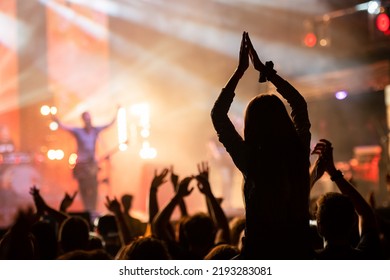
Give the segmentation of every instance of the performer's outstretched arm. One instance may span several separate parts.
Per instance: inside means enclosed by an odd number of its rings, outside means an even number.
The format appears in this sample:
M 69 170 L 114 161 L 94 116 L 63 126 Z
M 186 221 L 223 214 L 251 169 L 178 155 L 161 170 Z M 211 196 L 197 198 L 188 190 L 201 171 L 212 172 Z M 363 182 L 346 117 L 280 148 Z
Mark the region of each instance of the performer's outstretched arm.
M 118 106 L 115 114 L 112 120 L 107 124 L 102 126 L 102 129 L 105 129 L 111 126 L 116 122 L 119 109 L 122 107 Z
M 63 130 L 70 131 L 71 131 L 73 127 L 66 125 L 61 122 L 57 116 L 58 115 L 52 115 L 52 120 L 57 123 L 59 128 Z

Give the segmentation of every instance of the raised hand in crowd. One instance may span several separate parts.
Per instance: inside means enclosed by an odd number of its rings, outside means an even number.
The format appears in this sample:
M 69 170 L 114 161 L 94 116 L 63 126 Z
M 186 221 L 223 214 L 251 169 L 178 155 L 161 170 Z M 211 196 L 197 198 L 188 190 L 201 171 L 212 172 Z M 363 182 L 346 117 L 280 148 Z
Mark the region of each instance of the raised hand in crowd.
M 242 36 L 241 44 L 240 48 L 238 65 L 233 74 L 225 86 L 225 88 L 234 91 L 239 81 L 242 77 L 248 68 L 249 66 L 249 51 L 248 46 L 246 42 L 246 38 L 247 34 L 245 31 Z
M 367 202 L 360 194 L 357 190 L 350 182 L 345 179 L 341 171 L 337 170 L 334 163 L 333 156 L 333 148 L 331 142 L 325 139 L 321 139 L 316 145 L 313 150 L 312 154 L 317 154 L 321 159 L 324 163 L 326 171 L 329 175 L 332 181 L 334 181 L 341 192 L 343 194 L 349 197 L 353 203 L 355 208 L 357 212 L 360 217 L 360 231 L 364 231 L 367 229 L 376 228 L 375 216 L 373 211 L 371 207 Z
M 41 196 L 39 192 L 39 190 L 35 185 L 31 187 L 29 192 L 32 197 L 36 208 L 37 214 L 37 215 L 41 217 L 46 214 L 45 213 L 45 212 L 48 206 L 47 205 Z
M 190 182 L 195 178 L 192 176 L 187 176 L 189 177 L 185 177 L 182 181 L 181 180 L 178 186 L 177 191 L 175 196 L 180 197 L 178 198 L 183 198 L 191 194 L 194 189 L 193 187 L 191 188 L 189 188 Z
M 170 180 L 173 186 L 175 192 L 177 192 L 179 180 L 179 177 L 174 171 L 173 165 L 171 165 L 170 170 Z M 182 217 L 188 216 L 187 208 L 184 200 L 182 198 L 179 203 L 179 207 L 181 214 Z
M 149 224 L 151 225 L 156 214 L 158 213 L 159 209 L 157 197 L 157 192 L 160 186 L 167 182 L 166 176 L 168 175 L 169 170 L 168 168 L 164 168 L 159 174 L 156 169 L 154 172 L 154 176 L 153 179 L 151 183 L 149 195 Z
M 209 180 L 209 167 L 207 162 L 202 162 L 197 165 L 199 174 L 195 177 L 198 183 L 197 186 L 200 192 L 204 194 L 206 198 L 206 202 L 209 213 L 210 216 L 217 227 L 218 231 L 216 243 L 230 243 L 230 233 L 228 221 L 224 212 L 220 205 L 213 194 L 211 188 Z
M 66 213 L 68 208 L 72 205 L 76 196 L 78 192 L 79 191 L 76 191 L 72 194 L 74 195 L 71 195 L 66 192 L 65 193 L 64 197 L 61 201 L 60 206 L 60 211 Z
M 190 182 L 195 178 L 193 176 L 189 176 L 180 181 L 178 186 L 177 191 L 171 200 L 155 217 L 152 224 L 152 233 L 159 238 L 165 241 L 169 241 L 170 242 L 175 241 L 175 237 L 174 233 L 170 224 L 170 220 L 172 215 L 175 208 L 183 198 L 189 195 L 193 190 L 193 188 L 189 189 Z
M 141 220 L 137 218 L 132 215 L 131 210 L 132 209 L 134 196 L 131 194 L 126 193 L 121 196 L 121 204 L 123 211 L 124 218 L 125 220 L 129 230 L 132 238 L 145 235 L 146 230 L 148 225 L 148 223 L 141 222 Z
M 323 250 L 318 251 L 318 258 L 323 259 L 377 259 L 383 257 L 380 246 L 379 232 L 374 211 L 353 185 L 349 181 L 345 179 L 341 171 L 335 167 L 333 156 L 333 148 L 331 142 L 325 139 L 321 139 L 316 145 L 312 153 L 317 154 L 324 164 L 326 172 L 328 173 L 332 181 L 335 182 L 341 193 L 327 193 L 320 197 L 317 203 L 318 208 L 316 215 L 319 234 L 323 237 L 325 245 Z M 355 214 L 355 210 L 358 215 L 359 221 L 360 241 L 357 247 L 353 248 L 350 241 L 353 228 L 356 221 Z
M 30 189 L 30 194 L 32 195 L 37 211 L 37 216 L 38 214 L 41 218 L 45 215 L 52 217 L 60 226 L 63 221 L 69 217 L 65 212 L 62 212 L 55 209 L 49 206 L 45 201 L 41 195 L 38 188 L 36 186 L 32 186 Z
M 310 171 L 310 190 L 314 185 L 324 174 L 326 170 L 326 168 L 324 160 L 323 161 L 322 157 L 318 157 Z
M 248 33 L 245 33 L 245 39 L 248 46 L 249 56 L 253 65 L 256 70 L 260 72 L 259 82 L 265 82 L 273 76 L 276 72 L 277 71 L 273 70 L 273 66 L 274 66 L 272 61 L 267 61 L 265 65 L 263 64 L 259 58 L 257 53 L 253 46 Z
M 170 172 L 170 180 L 174 188 L 175 192 L 176 192 L 178 186 L 179 180 L 179 176 L 174 172 L 174 168 L 172 164 L 170 167 L 169 174 Z
M 123 246 L 130 243 L 132 239 L 132 236 L 124 217 L 120 204 L 116 197 L 112 198 L 112 199 L 108 196 L 106 196 L 105 206 L 108 210 L 114 214 L 118 229 L 118 232 Z
M 118 214 L 122 214 L 121 206 L 119 202 L 116 197 L 112 198 L 112 199 L 108 196 L 106 196 L 106 200 L 105 204 L 106 208 L 114 214 L 116 215 Z

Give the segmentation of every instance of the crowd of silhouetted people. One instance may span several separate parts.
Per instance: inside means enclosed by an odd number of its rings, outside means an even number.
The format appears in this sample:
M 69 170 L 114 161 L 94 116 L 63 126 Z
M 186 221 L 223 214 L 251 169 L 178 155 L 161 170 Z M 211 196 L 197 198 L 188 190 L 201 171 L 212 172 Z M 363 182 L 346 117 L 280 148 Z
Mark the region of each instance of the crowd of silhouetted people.
M 323 260 L 327 259 L 368 260 L 390 259 L 390 223 L 361 195 L 356 187 L 335 167 L 331 139 L 322 139 L 311 148 L 310 123 L 307 104 L 303 96 L 289 83 L 277 74 L 272 62 L 263 63 L 259 58 L 247 33 L 243 32 L 237 67 L 217 98 L 211 110 L 211 118 L 219 140 L 223 144 L 243 178 L 243 193 L 245 212 L 243 216 L 228 217 L 221 206 L 221 200 L 215 197 L 209 179 L 209 167 L 207 162 L 197 163 L 198 174 L 181 178 L 174 172 L 173 167 L 156 170 L 149 191 L 149 221 L 143 222 L 131 215 L 133 195 L 125 194 L 119 199 L 115 197 L 106 197 L 105 206 L 110 213 L 97 218 L 95 223 L 87 218 L 69 214 L 68 210 L 77 194 L 65 194 L 58 209 L 48 205 L 37 186 L 31 186 L 30 193 L 35 205 L 31 209 L 19 211 L 15 220 L 0 239 L 0 259 L 21 260 L 245 260 L 261 259 L 282 260 Z M 236 129 L 228 115 L 238 83 L 251 63 L 259 73 L 259 82 L 271 82 L 289 105 L 291 110 L 290 115 L 282 99 L 274 94 L 260 94 L 251 99 L 246 109 L 243 137 Z M 310 211 L 309 204 L 310 191 L 326 172 L 339 191 L 326 193 L 319 197 L 314 211 Z M 184 198 L 190 196 L 195 187 L 205 198 L 207 211 L 190 215 Z M 169 181 L 175 194 L 163 208 L 158 203 L 159 187 Z M 177 207 L 180 211 L 180 218 L 173 220 L 173 212 Z M 317 155 L 315 164 L 310 164 L 310 155 Z

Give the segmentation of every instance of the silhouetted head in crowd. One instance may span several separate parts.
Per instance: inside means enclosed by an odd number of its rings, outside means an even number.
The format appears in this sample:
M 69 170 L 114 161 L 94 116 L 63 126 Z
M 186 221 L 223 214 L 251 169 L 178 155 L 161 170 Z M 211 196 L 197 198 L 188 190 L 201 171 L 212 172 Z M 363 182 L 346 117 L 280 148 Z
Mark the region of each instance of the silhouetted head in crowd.
M 171 257 L 166 246 L 164 242 L 156 238 L 152 237 L 139 237 L 133 241 L 122 250 L 119 255 L 117 259 L 126 260 L 170 260 Z
M 206 260 L 229 260 L 239 255 L 240 252 L 238 248 L 235 246 L 227 244 L 221 244 L 216 246 L 212 249 L 209 252 L 204 258 Z
M 34 237 L 31 233 L 27 233 L 19 236 L 16 236 L 9 232 L 7 232 L 0 241 L 0 260 L 30 260 L 39 259 L 39 256 L 36 250 L 37 245 Z
M 31 207 L 27 211 L 19 210 L 13 225 L 11 226 L 0 240 L 0 259 L 7 260 L 27 260 L 40 259 L 37 251 L 37 244 L 36 240 L 34 236 L 31 232 L 31 228 L 33 221 L 34 217 Z
M 332 192 L 324 194 L 320 197 L 317 203 L 317 209 L 316 216 L 318 231 L 321 236 L 329 243 L 344 244 L 349 244 L 358 219 L 354 206 L 350 199 L 346 196 L 339 193 Z
M 275 95 L 270 95 L 267 94 L 263 95 L 259 95 L 253 98 L 249 103 L 246 109 L 245 116 L 244 138 L 246 142 L 253 146 L 257 147 L 265 144 L 274 143 L 276 139 L 281 139 L 281 141 L 285 141 L 285 139 L 291 139 L 291 137 L 297 138 L 298 137 L 291 119 L 289 116 L 284 103 Z
M 57 240 L 56 229 L 54 224 L 47 221 L 37 221 L 32 227 L 31 231 L 35 238 L 37 245 L 37 250 L 39 257 L 39 259 L 44 260 L 52 260 L 57 258 L 58 252 L 58 245 Z
M 103 215 L 97 219 L 96 230 L 97 234 L 103 239 L 103 245 L 106 251 L 113 257 L 116 255 L 121 246 L 121 241 L 119 235 L 117 224 L 114 216 L 110 214 L 106 215 Z
M 73 216 L 66 219 L 62 224 L 59 231 L 59 239 L 61 248 L 63 253 L 69 252 L 75 250 L 86 250 L 89 245 L 89 231 L 90 231 L 88 223 L 84 218 Z
M 60 260 L 112 260 L 112 258 L 105 250 L 101 249 L 96 249 L 94 250 L 88 250 L 90 251 L 84 250 L 77 250 L 71 251 L 62 255 L 57 259 Z
M 117 235 L 118 233 L 118 229 L 116 221 L 114 215 L 108 214 L 109 215 L 104 215 L 98 218 L 96 227 L 97 233 L 105 239 L 110 236 Z
M 203 259 L 204 257 L 214 245 L 215 238 L 216 234 L 216 228 L 212 219 L 207 215 L 203 213 L 199 213 L 189 217 L 183 224 L 183 233 L 188 244 L 188 248 L 191 253 L 195 255 L 199 258 Z
M 104 249 L 104 242 L 103 238 L 99 235 L 93 232 L 90 232 L 89 241 L 88 249 L 90 250 L 103 249 Z

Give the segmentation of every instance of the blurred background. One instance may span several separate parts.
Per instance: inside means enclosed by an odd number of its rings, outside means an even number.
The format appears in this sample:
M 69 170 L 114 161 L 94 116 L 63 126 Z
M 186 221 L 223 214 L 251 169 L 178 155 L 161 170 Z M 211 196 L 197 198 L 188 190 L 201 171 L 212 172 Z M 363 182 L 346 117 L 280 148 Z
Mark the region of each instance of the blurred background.
M 90 110 L 95 126 L 107 123 L 115 116 L 118 105 L 122 108 L 117 124 L 101 134 L 97 153 L 100 160 L 99 211 L 105 212 L 104 197 L 134 194 L 133 211 L 142 219 L 146 219 L 149 187 L 155 171 L 172 166 L 180 178 L 197 173 L 197 162 L 208 161 L 210 165 L 210 178 L 215 196 L 224 197 L 222 204 L 226 212 L 236 213 L 242 211 L 241 176 L 218 144 L 210 117 L 210 111 L 220 91 L 236 67 L 242 31 L 247 30 L 262 61 L 272 60 L 278 73 L 296 87 L 307 100 L 312 127 L 312 147 L 321 137 L 333 142 L 336 163 L 365 196 L 374 195 L 378 205 L 387 206 L 389 195 L 386 179 L 389 167 L 388 149 L 390 89 L 390 58 L 389 1 L 327 0 L 113 0 L 0 0 L 0 132 L 5 144 L 0 144 L 0 225 L 10 223 L 17 208 L 33 204 L 28 189 L 36 184 L 50 205 L 57 208 L 65 192 L 74 192 L 78 187 L 71 174 L 76 144 L 71 135 L 57 128 L 50 116 L 55 113 L 64 124 L 81 126 L 80 113 Z M 276 93 L 271 84 L 258 84 L 258 72 L 250 68 L 239 84 L 230 113 L 238 131 L 242 130 L 243 115 L 247 102 L 258 93 Z M 206 209 L 203 198 L 196 189 L 187 200 L 190 212 Z M 168 181 L 159 192 L 160 207 L 166 204 L 174 192 Z M 334 189 L 331 181 L 325 176 L 314 190 L 312 196 Z M 81 202 L 77 196 L 71 211 L 84 211 Z

